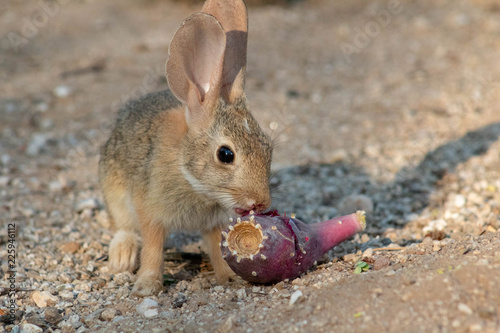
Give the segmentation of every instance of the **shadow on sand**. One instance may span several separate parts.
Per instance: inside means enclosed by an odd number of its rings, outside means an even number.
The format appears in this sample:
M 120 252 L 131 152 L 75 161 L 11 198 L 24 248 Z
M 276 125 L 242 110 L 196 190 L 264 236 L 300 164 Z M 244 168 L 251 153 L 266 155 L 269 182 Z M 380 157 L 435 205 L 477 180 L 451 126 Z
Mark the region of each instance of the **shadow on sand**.
M 491 145 L 500 138 L 500 121 L 467 133 L 459 139 L 447 143 L 434 150 L 428 152 L 422 160 L 399 170 L 393 182 L 385 183 L 377 183 L 362 169 L 357 166 L 340 162 L 332 164 L 316 164 L 293 167 L 283 169 L 273 178 L 272 183 L 275 188 L 273 205 L 281 211 L 296 212 L 298 217 L 304 221 L 313 222 L 332 217 L 339 212 L 330 206 L 337 205 L 343 197 L 353 193 L 365 194 L 374 200 L 374 212 L 368 217 L 369 221 L 366 232 L 373 236 L 379 235 L 388 228 L 400 228 L 407 223 L 409 214 L 420 214 L 429 204 L 431 195 L 439 186 L 445 176 L 454 172 L 458 165 L 465 162 L 474 156 L 482 155 L 489 150 Z

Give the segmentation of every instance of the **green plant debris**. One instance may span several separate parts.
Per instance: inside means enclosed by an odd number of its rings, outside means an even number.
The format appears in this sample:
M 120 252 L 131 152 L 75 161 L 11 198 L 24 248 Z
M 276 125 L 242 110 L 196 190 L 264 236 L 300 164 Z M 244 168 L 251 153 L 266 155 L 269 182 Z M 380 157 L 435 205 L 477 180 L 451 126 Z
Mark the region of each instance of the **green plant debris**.
M 358 318 L 362 316 L 363 314 L 363 312 L 357 312 L 356 314 L 355 312 L 353 316 L 356 318 Z
M 358 261 L 355 265 L 354 275 L 355 274 L 359 274 L 363 272 L 367 271 L 370 269 L 370 265 L 367 263 L 363 261 Z
M 169 286 L 177 284 L 179 282 L 178 280 L 174 278 L 172 274 L 164 274 L 163 277 L 163 285 L 165 286 Z

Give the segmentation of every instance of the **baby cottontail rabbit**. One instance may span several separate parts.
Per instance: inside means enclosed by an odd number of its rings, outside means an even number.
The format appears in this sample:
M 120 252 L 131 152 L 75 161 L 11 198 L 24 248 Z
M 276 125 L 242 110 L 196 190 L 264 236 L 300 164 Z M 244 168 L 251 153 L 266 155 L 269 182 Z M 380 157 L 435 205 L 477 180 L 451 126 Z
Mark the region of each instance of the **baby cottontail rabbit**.
M 154 294 L 162 290 L 163 243 L 170 230 L 201 230 L 219 284 L 233 274 L 223 258 L 219 246 L 221 231 L 229 217 L 251 210 L 264 211 L 270 206 L 269 178 L 272 150 L 272 143 L 248 110 L 244 92 L 247 40 L 247 14 L 245 4 L 240 0 L 207 0 L 202 10 L 186 19 L 171 41 L 166 69 L 169 90 L 149 94 L 139 100 L 130 102 L 121 110 L 110 138 L 102 148 L 99 169 L 101 184 L 108 211 L 117 230 L 110 245 L 109 264 L 112 272 L 133 271 L 139 266 L 138 275 L 133 291 L 133 295 L 142 296 Z M 140 265 L 136 259 L 142 242 Z

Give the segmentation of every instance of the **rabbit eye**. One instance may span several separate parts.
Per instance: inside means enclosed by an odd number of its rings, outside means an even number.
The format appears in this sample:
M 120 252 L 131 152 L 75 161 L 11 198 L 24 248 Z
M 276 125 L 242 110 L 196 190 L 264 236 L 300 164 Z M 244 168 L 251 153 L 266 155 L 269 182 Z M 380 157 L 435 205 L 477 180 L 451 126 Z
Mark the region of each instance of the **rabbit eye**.
M 230 148 L 226 146 L 223 146 L 219 148 L 217 156 L 218 156 L 219 161 L 225 164 L 231 164 L 234 160 L 234 153 Z

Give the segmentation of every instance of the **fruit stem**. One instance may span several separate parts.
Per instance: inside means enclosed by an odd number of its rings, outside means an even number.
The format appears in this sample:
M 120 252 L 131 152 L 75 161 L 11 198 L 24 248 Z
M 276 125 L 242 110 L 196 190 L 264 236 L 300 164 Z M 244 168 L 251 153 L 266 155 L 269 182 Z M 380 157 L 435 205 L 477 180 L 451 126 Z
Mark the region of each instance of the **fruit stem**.
M 318 240 L 323 253 L 327 252 L 337 245 L 353 236 L 360 231 L 364 230 L 366 225 L 365 211 L 358 211 L 350 215 L 335 218 L 315 224 L 311 225 L 315 231 Z

